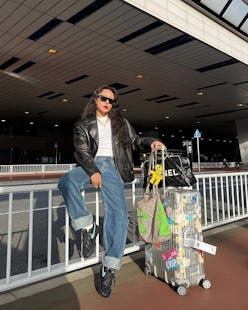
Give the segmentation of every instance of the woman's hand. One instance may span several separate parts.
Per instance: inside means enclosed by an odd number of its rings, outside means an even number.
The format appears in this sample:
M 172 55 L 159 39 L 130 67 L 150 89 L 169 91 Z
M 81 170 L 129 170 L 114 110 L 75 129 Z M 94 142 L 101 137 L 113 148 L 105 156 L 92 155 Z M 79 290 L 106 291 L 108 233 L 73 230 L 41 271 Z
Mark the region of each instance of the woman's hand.
M 167 150 L 166 146 L 160 141 L 153 141 L 151 145 L 151 151 L 154 152 L 157 150 L 161 149 L 166 150 Z
M 93 187 L 97 189 L 102 187 L 102 183 L 101 174 L 99 173 L 93 173 L 95 174 L 91 175 L 90 180 L 91 178 L 91 182 L 93 186 Z

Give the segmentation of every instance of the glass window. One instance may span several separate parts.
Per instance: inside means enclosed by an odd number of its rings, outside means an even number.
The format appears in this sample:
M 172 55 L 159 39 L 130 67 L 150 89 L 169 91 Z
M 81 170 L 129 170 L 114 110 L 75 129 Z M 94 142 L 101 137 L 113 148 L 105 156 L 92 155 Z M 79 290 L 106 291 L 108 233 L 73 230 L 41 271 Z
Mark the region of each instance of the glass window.
M 242 26 L 240 29 L 244 32 L 248 34 L 248 20 L 246 20 L 246 21 Z
M 220 14 L 220 13 L 223 9 L 228 1 L 229 0 L 202 0 L 201 3 L 218 14 Z
M 223 15 L 223 19 L 224 18 L 228 21 L 233 24 L 237 27 L 246 15 L 248 12 L 248 5 L 246 4 L 241 0 L 233 0 Z

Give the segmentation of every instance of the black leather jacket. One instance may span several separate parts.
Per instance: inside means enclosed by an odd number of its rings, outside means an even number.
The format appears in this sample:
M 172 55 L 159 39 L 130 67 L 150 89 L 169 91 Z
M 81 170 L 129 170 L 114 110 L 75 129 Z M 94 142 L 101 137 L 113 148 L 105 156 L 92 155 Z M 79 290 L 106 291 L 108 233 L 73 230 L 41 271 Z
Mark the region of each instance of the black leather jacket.
M 75 151 L 74 155 L 77 162 L 84 170 L 89 176 L 97 172 L 100 172 L 96 166 L 94 158 L 98 148 L 99 139 L 98 132 L 97 122 L 95 118 L 94 119 L 86 120 L 77 122 L 74 128 L 74 143 Z M 149 151 L 152 142 L 156 140 L 156 139 L 149 137 L 139 137 L 126 119 L 124 120 L 127 122 L 129 134 L 132 142 L 132 145 L 129 147 L 123 147 L 119 141 L 118 135 L 112 135 L 112 142 L 113 148 L 114 160 L 116 167 L 119 172 L 121 177 L 124 182 L 130 182 L 134 180 L 133 163 L 132 152 L 132 148 L 139 151 Z

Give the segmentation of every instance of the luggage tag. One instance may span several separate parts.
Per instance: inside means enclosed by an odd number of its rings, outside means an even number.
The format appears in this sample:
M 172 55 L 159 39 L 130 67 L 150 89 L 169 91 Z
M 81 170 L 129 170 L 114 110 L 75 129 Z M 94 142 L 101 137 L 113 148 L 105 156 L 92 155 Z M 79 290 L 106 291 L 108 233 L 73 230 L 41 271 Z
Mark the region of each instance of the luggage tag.
M 183 246 L 187 247 L 191 247 L 196 249 L 201 250 L 208 253 L 212 255 L 216 255 L 216 253 L 217 247 L 199 240 L 191 238 L 187 238 L 186 235 L 187 230 L 186 232 L 185 230 L 185 234 L 183 242 Z
M 204 242 L 189 238 L 190 239 L 184 239 L 184 243 L 183 241 L 184 246 L 189 247 L 190 247 L 201 250 L 210 254 L 215 255 L 216 253 L 217 247 Z

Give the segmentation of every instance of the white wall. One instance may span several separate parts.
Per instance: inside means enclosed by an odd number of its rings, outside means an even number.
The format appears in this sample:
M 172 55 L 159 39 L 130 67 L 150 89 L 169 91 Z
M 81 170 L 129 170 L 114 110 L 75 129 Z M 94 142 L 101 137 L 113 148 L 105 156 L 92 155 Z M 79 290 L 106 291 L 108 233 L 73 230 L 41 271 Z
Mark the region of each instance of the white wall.
M 142 10 L 176 28 L 198 39 L 248 65 L 248 43 L 244 40 L 225 28 L 201 13 L 181 0 L 123 0 L 126 2 Z

